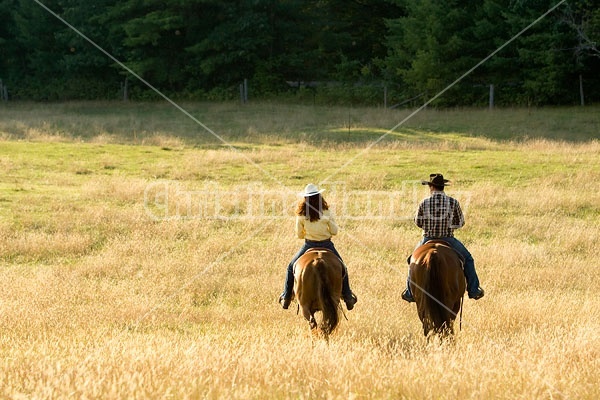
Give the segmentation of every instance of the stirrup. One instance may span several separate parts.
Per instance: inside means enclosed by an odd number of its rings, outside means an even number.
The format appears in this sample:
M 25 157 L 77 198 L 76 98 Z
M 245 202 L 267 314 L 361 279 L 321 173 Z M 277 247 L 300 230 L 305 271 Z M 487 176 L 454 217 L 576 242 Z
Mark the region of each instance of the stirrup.
M 413 302 L 415 302 L 414 298 L 408 289 L 405 289 L 401 295 L 402 299 L 410 303 Z

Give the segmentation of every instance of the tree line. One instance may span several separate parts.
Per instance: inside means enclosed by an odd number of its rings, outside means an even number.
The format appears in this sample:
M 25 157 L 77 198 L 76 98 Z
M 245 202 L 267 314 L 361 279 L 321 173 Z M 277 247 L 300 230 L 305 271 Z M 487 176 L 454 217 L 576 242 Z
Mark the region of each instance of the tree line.
M 600 0 L 567 0 L 520 35 L 521 31 L 560 1 L 556 0 L 247 0 L 39 0 L 75 28 L 81 35 L 50 13 L 35 0 L 0 0 L 0 79 L 8 98 L 27 100 L 115 99 L 125 95 L 137 99 L 152 99 L 157 95 L 121 66 L 81 36 L 84 35 L 166 95 L 179 99 L 202 100 L 225 100 L 239 96 L 240 83 L 247 80 L 253 98 L 297 98 L 328 103 L 381 104 L 383 92 L 389 105 L 410 104 L 410 100 L 421 102 L 447 89 L 434 103 L 441 106 L 488 104 L 492 84 L 496 103 L 502 105 L 551 105 L 591 103 L 600 100 Z M 453 85 L 456 80 L 508 41 L 500 51 Z

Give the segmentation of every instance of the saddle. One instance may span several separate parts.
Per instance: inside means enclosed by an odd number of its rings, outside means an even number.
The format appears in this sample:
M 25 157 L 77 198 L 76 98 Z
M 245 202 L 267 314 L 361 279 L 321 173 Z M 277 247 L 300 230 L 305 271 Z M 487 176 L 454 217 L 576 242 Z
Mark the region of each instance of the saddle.
M 426 241 L 423 245 L 429 243 L 433 244 L 438 243 L 446 246 L 452 249 L 458 257 L 460 261 L 462 269 L 463 267 L 464 269 L 465 258 L 455 249 L 448 242 L 441 239 L 434 239 Z M 412 254 L 408 256 L 407 260 L 407 264 L 410 265 L 410 260 L 412 256 Z
M 326 251 L 330 253 L 335 256 L 339 260 L 343 267 L 344 268 L 343 273 L 345 276 L 347 269 L 347 268 L 345 264 L 341 258 L 337 256 L 334 252 L 327 248 L 315 247 L 316 248 L 311 248 L 304 252 L 304 254 L 310 253 L 311 252 Z

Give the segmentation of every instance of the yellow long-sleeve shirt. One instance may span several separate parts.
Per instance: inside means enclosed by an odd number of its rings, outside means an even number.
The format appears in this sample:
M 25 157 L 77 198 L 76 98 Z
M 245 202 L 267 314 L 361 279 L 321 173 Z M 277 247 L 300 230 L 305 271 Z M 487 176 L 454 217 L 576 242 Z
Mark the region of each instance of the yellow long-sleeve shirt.
M 338 233 L 339 228 L 329 210 L 324 210 L 319 220 L 312 222 L 305 216 L 296 216 L 296 231 L 298 238 L 313 241 L 321 241 L 329 239 Z

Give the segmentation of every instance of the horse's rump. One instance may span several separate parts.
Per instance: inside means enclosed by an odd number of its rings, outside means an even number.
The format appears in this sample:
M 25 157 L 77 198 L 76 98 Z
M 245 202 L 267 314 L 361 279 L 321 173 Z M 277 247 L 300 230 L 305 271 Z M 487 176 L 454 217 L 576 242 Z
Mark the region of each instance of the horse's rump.
M 326 337 L 337 327 L 339 320 L 338 307 L 341 295 L 342 273 L 343 268 L 341 262 L 337 256 L 327 249 L 311 249 L 298 259 L 294 267 L 294 274 L 295 278 L 294 289 L 295 295 L 304 316 L 309 322 L 313 329 L 317 327 L 317 323 L 314 317 L 315 312 L 322 311 L 322 319 L 319 327 Z
M 465 280 L 461 260 L 456 252 L 450 247 L 442 242 L 427 242 L 415 250 L 411 258 L 410 273 L 410 288 L 416 303 L 419 316 L 422 322 L 425 335 L 432 331 L 443 334 L 453 333 L 453 322 L 461 306 L 460 302 L 465 290 Z

